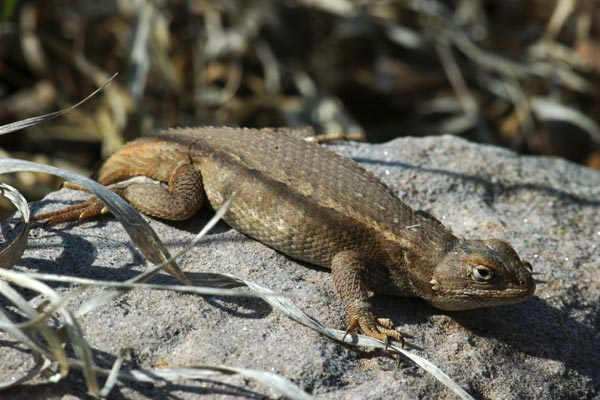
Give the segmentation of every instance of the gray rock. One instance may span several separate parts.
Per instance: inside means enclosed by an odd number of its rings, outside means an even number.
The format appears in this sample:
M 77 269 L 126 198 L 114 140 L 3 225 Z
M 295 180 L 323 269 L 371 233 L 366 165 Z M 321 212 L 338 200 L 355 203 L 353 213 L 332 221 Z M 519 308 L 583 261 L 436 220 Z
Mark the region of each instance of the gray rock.
M 600 173 L 556 158 L 524 157 L 499 148 L 474 144 L 452 137 L 400 138 L 384 145 L 346 144 L 331 147 L 375 172 L 411 206 L 432 212 L 458 235 L 470 238 L 500 237 L 510 241 L 522 257 L 532 262 L 539 283 L 535 298 L 513 306 L 460 312 L 442 312 L 417 299 L 377 298 L 375 303 L 381 313 L 391 317 L 408 339 L 408 348 L 433 362 L 476 398 L 503 399 L 532 398 L 540 399 L 599 398 L 600 389 Z M 195 295 L 136 290 L 80 319 L 100 365 L 108 367 L 115 356 L 127 348 L 129 355 L 124 368 L 178 367 L 199 364 L 219 364 L 264 370 L 285 376 L 320 399 L 385 399 L 452 398 L 452 394 L 432 377 L 407 361 L 401 368 L 380 352 L 342 346 L 288 319 L 257 298 L 202 298 Z M 330 327 L 344 329 L 346 322 L 345 309 L 336 297 L 329 272 L 298 263 L 220 224 L 209 236 L 178 261 L 186 272 L 227 272 L 288 295 L 301 308 Z M 28 249 L 15 269 L 119 281 L 127 280 L 148 266 L 114 217 L 96 221 L 32 229 Z M 278 396 L 273 390 L 236 376 L 164 385 L 120 383 L 111 394 L 115 398 L 147 399 L 171 396 L 182 399 Z M 41 384 L 41 378 L 1 395 L 5 399 L 29 398 L 74 399 L 86 397 L 82 375 L 75 371 L 58 384 Z M 184 246 L 211 216 L 205 212 L 185 223 L 165 223 L 151 219 L 151 225 L 173 253 Z M 13 349 L 6 333 L 0 333 L 0 378 L 26 368 L 31 362 L 27 355 Z M 35 212 L 53 210 L 83 195 L 63 189 L 33 207 Z M 73 309 L 98 289 L 87 289 L 70 301 Z M 152 282 L 175 283 L 174 279 L 162 273 Z M 72 291 L 65 284 L 49 284 L 62 294 Z M 41 298 L 33 297 L 32 304 L 40 304 Z

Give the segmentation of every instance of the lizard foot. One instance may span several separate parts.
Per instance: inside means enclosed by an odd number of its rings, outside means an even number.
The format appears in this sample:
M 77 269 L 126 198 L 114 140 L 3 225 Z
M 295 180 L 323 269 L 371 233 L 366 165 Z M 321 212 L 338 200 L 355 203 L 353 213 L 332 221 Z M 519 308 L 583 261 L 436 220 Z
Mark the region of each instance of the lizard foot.
M 387 318 L 377 318 L 368 310 L 358 308 L 360 309 L 351 309 L 349 313 L 350 317 L 350 322 L 345 334 L 350 334 L 358 330 L 366 335 L 382 341 L 388 345 L 391 338 L 399 343 L 404 348 L 404 340 L 400 332 L 395 327 L 392 321 Z
M 42 222 L 50 224 L 54 224 L 63 222 L 79 220 L 79 221 L 93 217 L 106 214 L 109 212 L 100 199 L 96 197 L 92 197 L 91 199 L 75 205 L 67 207 L 57 211 L 46 213 L 35 216 L 30 220 L 33 222 Z
M 42 214 L 33 217 L 31 222 L 43 222 L 49 224 L 54 224 L 71 221 L 79 221 L 107 214 L 110 212 L 101 200 L 96 196 L 92 196 L 90 199 L 56 211 Z M 107 186 L 107 187 L 120 196 L 123 197 L 124 190 L 128 187 L 129 182 L 121 182 Z M 71 182 L 65 182 L 63 187 L 89 193 L 92 193 L 87 187 Z

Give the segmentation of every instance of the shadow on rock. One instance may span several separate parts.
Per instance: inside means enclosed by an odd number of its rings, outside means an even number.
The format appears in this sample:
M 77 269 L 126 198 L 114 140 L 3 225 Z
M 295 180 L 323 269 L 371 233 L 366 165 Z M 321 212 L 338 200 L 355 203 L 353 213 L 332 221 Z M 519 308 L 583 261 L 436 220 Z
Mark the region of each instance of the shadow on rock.
M 569 312 L 551 307 L 540 299 L 534 298 L 523 303 L 511 306 L 453 313 L 449 315 L 462 325 L 478 335 L 499 340 L 517 351 L 536 357 L 554 360 L 561 362 L 570 369 L 577 370 L 580 374 L 590 377 L 593 381 L 598 382 L 600 377 L 600 335 L 598 329 L 586 326 L 569 316 Z

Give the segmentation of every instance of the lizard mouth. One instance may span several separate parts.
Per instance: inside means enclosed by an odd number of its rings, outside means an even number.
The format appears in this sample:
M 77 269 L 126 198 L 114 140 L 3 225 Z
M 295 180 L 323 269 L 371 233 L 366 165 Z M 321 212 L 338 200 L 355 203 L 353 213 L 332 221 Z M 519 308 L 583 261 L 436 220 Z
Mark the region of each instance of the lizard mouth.
M 446 290 L 442 292 L 438 291 L 436 300 L 431 301 L 433 305 L 443 310 L 453 311 L 474 309 L 485 307 L 490 307 L 514 304 L 525 300 L 533 295 L 535 288 L 527 287 L 525 288 L 507 288 L 500 290 L 495 290 L 471 288 L 466 288 Z
M 478 286 L 473 286 L 454 288 L 448 288 L 444 289 L 434 284 L 432 288 L 438 296 L 443 297 L 472 298 L 522 298 L 530 297 L 535 291 L 535 283 L 531 280 L 524 280 L 518 285 L 511 285 L 497 289 L 493 289 L 488 287 Z
M 535 288 L 507 288 L 500 290 L 480 289 L 474 288 L 468 289 L 449 290 L 443 294 L 455 297 L 470 298 L 495 298 L 493 299 L 502 298 L 517 298 L 528 297 L 533 294 Z

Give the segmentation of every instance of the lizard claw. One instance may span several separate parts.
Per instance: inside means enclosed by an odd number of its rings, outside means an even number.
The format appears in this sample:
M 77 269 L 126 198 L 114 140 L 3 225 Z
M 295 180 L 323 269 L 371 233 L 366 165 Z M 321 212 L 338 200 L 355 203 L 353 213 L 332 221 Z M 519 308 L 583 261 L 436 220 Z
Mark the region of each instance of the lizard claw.
M 390 339 L 397 341 L 403 349 L 405 343 L 401 334 L 395 327 L 392 321 L 387 318 L 376 318 L 369 310 L 359 308 L 350 311 L 350 322 L 346 331 L 346 334 L 359 330 L 364 334 L 384 342 L 386 352 L 390 343 Z
M 342 341 L 345 341 L 346 336 L 350 334 L 350 335 L 354 332 L 359 329 L 359 326 L 358 319 L 351 319 L 351 320 L 348 326 L 342 339 Z

